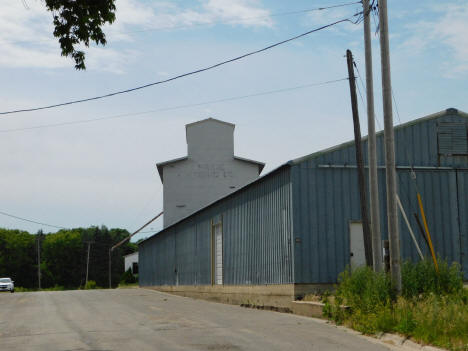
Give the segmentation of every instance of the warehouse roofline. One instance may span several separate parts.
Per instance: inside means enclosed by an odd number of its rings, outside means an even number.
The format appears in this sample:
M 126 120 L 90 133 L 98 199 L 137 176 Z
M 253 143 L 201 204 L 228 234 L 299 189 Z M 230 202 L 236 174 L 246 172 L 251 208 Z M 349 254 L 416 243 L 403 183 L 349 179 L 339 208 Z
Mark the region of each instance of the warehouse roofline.
M 293 166 L 299 164 L 304 161 L 315 158 L 327 153 L 335 151 L 354 145 L 354 140 L 346 142 L 340 144 L 305 156 L 291 160 L 281 165 L 262 176 L 231 193 L 223 197 L 218 199 L 181 219 L 167 227 L 152 235 L 140 242 L 140 244 L 145 242 L 155 236 L 169 229 L 187 219 L 216 204 L 234 195 L 258 182 L 259 182 L 284 168 Z M 395 126 L 394 129 L 397 130 L 429 120 L 435 119 L 450 114 L 454 114 L 468 119 L 468 113 L 459 110 L 454 108 L 448 108 L 448 109 L 432 114 L 420 118 Z M 183 158 L 175 159 L 171 161 L 164 162 L 165 164 L 182 160 Z M 377 135 L 383 134 L 383 131 L 378 131 Z M 367 135 L 361 139 L 363 140 L 367 140 Z
M 164 228 L 145 239 L 140 242 L 139 245 L 144 242 L 161 233 L 171 228 L 189 218 L 208 208 L 213 206 L 218 203 L 232 196 L 263 179 L 290 165 L 290 161 L 286 163 L 281 165 L 262 176 L 245 185 L 233 192 L 212 202 L 205 206 L 186 216 L 182 218 L 170 225 Z
M 394 126 L 394 130 L 398 130 L 426 121 L 438 118 L 444 116 L 448 114 L 455 114 L 461 117 L 468 118 L 468 113 L 459 110 L 455 108 L 447 108 L 447 109 L 422 117 L 407 122 L 399 125 Z M 325 154 L 343 149 L 350 146 L 354 145 L 355 141 L 351 140 L 316 152 L 311 154 L 294 159 L 288 162 L 293 165 L 295 165 L 311 159 L 313 159 Z M 385 132 L 383 130 L 376 133 L 377 136 L 381 135 Z M 368 135 L 360 139 L 364 141 L 368 139 Z

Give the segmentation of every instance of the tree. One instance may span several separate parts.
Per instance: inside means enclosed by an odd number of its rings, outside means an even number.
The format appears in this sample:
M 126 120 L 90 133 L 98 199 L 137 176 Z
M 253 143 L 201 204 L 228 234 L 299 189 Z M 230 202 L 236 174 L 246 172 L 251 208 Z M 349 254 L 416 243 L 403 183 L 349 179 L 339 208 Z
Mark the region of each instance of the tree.
M 75 60 L 75 67 L 78 71 L 86 69 L 85 62 L 85 53 L 77 48 L 78 44 L 83 44 L 88 48 L 90 41 L 103 45 L 107 43 L 105 35 L 101 27 L 107 23 L 112 24 L 115 19 L 115 0 L 45 0 L 46 8 L 53 13 L 53 23 L 55 28 L 53 34 L 57 37 L 60 44 L 62 56 L 71 57 Z

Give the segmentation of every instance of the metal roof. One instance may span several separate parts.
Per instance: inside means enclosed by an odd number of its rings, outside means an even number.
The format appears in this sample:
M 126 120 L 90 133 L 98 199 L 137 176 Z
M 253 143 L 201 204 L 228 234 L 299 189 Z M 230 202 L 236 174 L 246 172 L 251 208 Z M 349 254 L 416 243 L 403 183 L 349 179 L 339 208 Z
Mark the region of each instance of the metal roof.
M 190 123 L 185 126 L 186 128 L 192 126 L 196 124 L 199 124 L 204 123 L 208 121 L 212 121 L 227 125 L 232 127 L 235 128 L 235 124 L 234 124 L 217 119 L 213 118 L 210 117 L 205 119 Z
M 430 120 L 442 117 L 449 113 L 454 113 L 462 117 L 468 118 L 468 114 L 455 108 L 448 108 L 445 110 L 443 110 L 436 113 L 432 114 L 398 125 L 394 126 L 394 131 L 401 129 L 420 123 Z M 302 157 L 297 158 L 290 161 L 287 163 L 294 164 L 298 164 L 304 161 L 312 159 L 327 153 L 343 149 L 350 146 L 354 145 L 354 139 L 334 146 L 329 148 L 324 149 Z M 383 130 L 376 133 L 377 136 L 381 135 L 385 132 Z M 362 137 L 362 141 L 368 140 L 368 136 L 364 136 L 366 137 Z
M 295 165 L 307 160 L 313 159 L 322 155 L 354 145 L 354 139 L 326 149 L 324 149 L 308 155 L 288 161 L 284 163 L 262 176 L 229 194 L 199 209 L 158 232 L 140 242 L 142 243 L 156 235 L 173 227 L 177 224 L 216 204 L 221 201 L 232 196 L 256 183 L 261 181 L 275 173 L 281 169 Z M 449 113 L 455 113 L 461 117 L 468 118 L 468 113 L 452 108 L 448 108 L 448 109 L 432 114 L 420 118 L 395 126 L 394 129 L 397 130 L 430 120 L 444 116 Z M 379 135 L 383 134 L 383 130 L 375 134 Z M 367 135 L 361 139 L 363 140 L 367 140 Z
M 264 168 L 265 164 L 265 163 L 249 159 L 237 156 L 234 156 L 234 159 L 245 162 L 250 163 L 257 164 L 259 169 L 259 174 L 261 173 Z
M 161 179 L 161 182 L 163 182 L 163 167 L 167 165 L 182 161 L 189 159 L 188 158 L 188 156 L 183 156 L 185 157 L 181 157 L 166 161 L 162 162 L 156 164 L 157 169 Z

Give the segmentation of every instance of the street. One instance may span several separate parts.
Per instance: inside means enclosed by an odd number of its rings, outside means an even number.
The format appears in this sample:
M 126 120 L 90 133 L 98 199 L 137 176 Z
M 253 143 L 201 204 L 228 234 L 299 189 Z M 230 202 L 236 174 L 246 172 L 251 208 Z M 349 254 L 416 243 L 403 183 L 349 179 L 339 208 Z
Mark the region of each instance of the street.
M 383 350 L 387 348 L 346 331 L 313 319 L 289 314 L 257 310 L 169 295 L 146 289 L 118 289 L 114 290 L 86 290 L 0 294 L 0 349 L 5 350 L 207 350 L 350 350 L 356 351 Z

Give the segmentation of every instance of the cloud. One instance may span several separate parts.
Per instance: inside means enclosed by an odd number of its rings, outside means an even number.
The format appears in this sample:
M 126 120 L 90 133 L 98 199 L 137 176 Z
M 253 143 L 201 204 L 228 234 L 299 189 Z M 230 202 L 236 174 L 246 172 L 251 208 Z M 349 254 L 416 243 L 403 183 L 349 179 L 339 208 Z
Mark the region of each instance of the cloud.
M 209 0 L 204 6 L 207 11 L 207 15 L 211 16 L 215 19 L 219 19 L 223 21 L 229 21 L 236 24 L 242 24 L 248 26 L 264 26 L 271 27 L 273 23 L 270 17 L 270 12 L 257 6 L 257 2 L 249 1 L 215 0 Z
M 341 8 L 330 10 L 314 11 L 307 13 L 307 26 L 319 27 L 341 20 L 349 18 L 352 21 L 356 20 L 358 16 L 352 16 L 360 11 L 359 7 L 355 8 L 357 9 Z M 330 28 L 328 30 L 336 32 L 342 34 L 348 34 L 349 32 L 362 31 L 362 25 L 355 25 L 350 22 L 346 22 Z
M 110 43 L 115 44 L 121 41 L 133 41 L 132 37 L 137 31 L 165 29 L 188 28 L 196 25 L 211 24 L 222 22 L 234 25 L 271 27 L 273 23 L 268 10 L 261 8 L 257 0 L 208 0 L 198 3 L 195 8 L 183 8 L 168 1 L 156 1 L 147 3 L 135 0 L 116 0 L 116 21 L 111 25 L 105 27 L 109 45 L 104 48 L 93 46 L 83 49 L 87 53 L 87 67 L 91 70 L 109 71 L 113 73 L 123 73 L 126 64 L 138 54 L 137 50 L 119 50 L 109 47 Z M 52 14 L 46 10 L 42 1 L 37 1 L 28 3 L 30 9 L 26 9 L 20 1 L 0 0 L 0 44 L 2 44 L 2 54 L 0 58 L 0 66 L 9 67 L 56 68 L 73 67 L 74 62 L 69 58 L 60 57 L 60 50 L 57 39 L 53 37 Z
M 448 48 L 450 55 L 450 62 L 445 62 L 444 66 L 448 75 L 453 76 L 462 73 L 468 73 L 468 36 L 465 34 L 468 33 L 468 3 L 463 4 L 453 4 L 442 7 L 438 6 L 433 9 L 437 14 L 433 20 L 429 20 L 420 21 L 408 26 L 408 32 L 412 33 L 407 40 L 403 42 L 402 47 L 414 54 L 420 54 L 428 50 L 435 49 L 440 50 L 440 44 Z
M 137 26 L 144 29 L 149 30 L 189 28 L 193 26 L 221 23 L 254 27 L 271 27 L 273 22 L 270 16 L 270 11 L 260 7 L 258 1 L 252 0 L 208 0 L 200 2 L 199 6 L 192 8 L 183 8 L 172 3 L 164 2 L 154 2 L 151 6 L 147 5 L 144 6 L 132 0 L 120 0 L 117 4 L 118 13 L 117 20 L 112 26 L 111 33 L 118 32 L 122 27 L 129 26 Z

